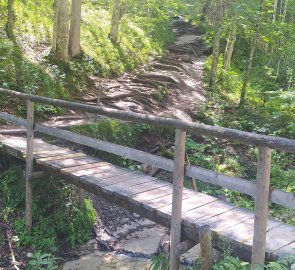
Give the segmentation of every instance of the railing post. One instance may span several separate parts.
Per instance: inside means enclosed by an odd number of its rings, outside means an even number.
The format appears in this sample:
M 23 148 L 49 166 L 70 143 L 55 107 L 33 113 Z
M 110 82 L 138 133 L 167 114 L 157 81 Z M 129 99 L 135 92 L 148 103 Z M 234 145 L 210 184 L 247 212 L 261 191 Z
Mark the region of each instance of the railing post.
M 185 151 L 186 131 L 180 129 L 176 129 L 175 142 L 174 166 L 173 183 L 173 190 L 172 211 L 172 215 L 170 237 L 170 270 L 179 270 L 179 257 L 177 247 L 181 241 L 181 234 L 182 200 L 183 191 L 184 175 Z
M 82 207 L 84 205 L 85 193 L 85 192 L 82 188 L 78 187 L 78 201 L 80 206 Z
M 209 226 L 204 228 L 199 232 L 200 246 L 201 250 L 200 254 L 201 264 L 201 270 L 210 270 L 213 264 L 212 246 L 211 233 L 210 227 Z
M 25 219 L 26 227 L 29 232 L 31 232 L 32 228 L 32 198 L 33 194 L 32 185 L 32 181 L 30 181 L 30 176 L 33 172 L 33 163 L 34 141 L 34 103 L 29 100 L 27 102 L 27 143 L 26 164 L 26 178 L 25 176 L 26 184 L 26 193 L 25 214 Z
M 265 261 L 266 232 L 267 232 L 268 206 L 270 187 L 270 180 L 271 158 L 271 148 L 264 146 L 259 146 L 259 153 L 257 165 L 257 185 L 255 207 L 254 233 L 253 240 L 251 268 L 251 269 L 256 270 L 259 265 L 264 265 Z

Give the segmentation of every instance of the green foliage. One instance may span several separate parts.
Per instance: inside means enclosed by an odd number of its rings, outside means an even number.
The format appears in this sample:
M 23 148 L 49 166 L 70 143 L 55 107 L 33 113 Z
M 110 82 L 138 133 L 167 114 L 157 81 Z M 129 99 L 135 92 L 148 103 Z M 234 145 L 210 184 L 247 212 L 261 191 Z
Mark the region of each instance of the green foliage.
M 149 269 L 152 270 L 169 270 L 169 261 L 167 257 L 164 254 L 160 254 L 157 256 L 152 257 L 152 261 L 151 265 Z
M 0 186 L 0 194 L 4 199 L 5 207 L 5 211 L 9 213 L 15 212 L 19 214 L 14 223 L 14 227 L 16 234 L 13 238 L 14 242 L 19 246 L 26 246 L 31 248 L 35 251 L 46 252 L 56 252 L 60 243 L 67 243 L 72 246 L 84 243 L 91 238 L 92 231 L 95 218 L 95 211 L 92 204 L 89 200 L 85 199 L 83 207 L 79 207 L 76 196 L 76 192 L 71 186 L 67 185 L 62 181 L 52 178 L 38 180 L 34 182 L 33 221 L 34 225 L 31 234 L 27 232 L 23 216 L 25 187 L 24 186 L 25 182 L 22 175 L 23 168 L 20 166 L 9 169 L 2 176 L 2 183 Z
M 58 264 L 59 258 L 58 258 L 51 254 L 47 253 L 41 254 L 43 253 L 37 252 L 33 254 L 31 253 L 28 254 L 29 260 L 27 265 L 26 270 L 57 270 L 58 268 Z
M 240 261 L 240 259 L 235 257 L 226 257 L 226 258 L 222 260 L 212 267 L 212 270 L 250 270 L 250 264 L 245 262 Z

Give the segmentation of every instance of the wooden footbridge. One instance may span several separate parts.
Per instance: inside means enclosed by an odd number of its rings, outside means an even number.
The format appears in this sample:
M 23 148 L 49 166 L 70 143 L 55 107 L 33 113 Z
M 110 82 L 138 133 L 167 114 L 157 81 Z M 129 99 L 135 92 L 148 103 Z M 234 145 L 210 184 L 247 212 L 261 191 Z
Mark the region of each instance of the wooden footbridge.
M 21 99 L 27 101 L 27 116 L 26 120 L 4 112 L 0 112 L 0 119 L 4 121 L 27 127 L 27 138 L 0 135 L 0 142 L 7 152 L 19 158 L 26 160 L 26 202 L 25 217 L 28 230 L 32 229 L 32 181 L 47 174 L 56 175 L 79 187 L 81 195 L 84 190 L 104 198 L 144 217 L 170 228 L 170 270 L 179 269 L 179 256 L 198 243 L 201 243 L 201 255 L 202 269 L 210 269 L 212 261 L 211 252 L 211 245 L 215 248 L 220 248 L 224 242 L 231 245 L 237 253 L 245 259 L 252 259 L 252 269 L 265 263 L 265 259 L 273 260 L 286 255 L 295 255 L 295 227 L 271 219 L 268 215 L 268 203 L 271 202 L 291 208 L 295 208 L 295 194 L 271 188 L 270 180 L 271 149 L 295 153 L 295 141 L 287 139 L 249 133 L 225 128 L 209 126 L 190 122 L 135 113 L 30 95 L 0 88 L 0 95 Z M 123 120 L 146 123 L 176 129 L 174 161 L 130 148 L 76 134 L 71 132 L 34 123 L 34 102 L 93 113 Z M 256 182 L 224 175 L 195 166 L 185 165 L 185 147 L 186 131 L 197 134 L 231 140 L 247 145 L 253 145 L 258 147 L 257 176 Z M 34 132 L 45 134 L 69 141 L 81 145 L 104 151 L 169 171 L 173 173 L 173 184 L 149 176 L 116 166 L 93 157 L 65 148 L 49 144 L 40 139 L 34 139 Z M 245 210 L 214 197 L 183 188 L 185 176 L 195 178 L 205 182 L 241 192 L 255 198 L 255 213 Z

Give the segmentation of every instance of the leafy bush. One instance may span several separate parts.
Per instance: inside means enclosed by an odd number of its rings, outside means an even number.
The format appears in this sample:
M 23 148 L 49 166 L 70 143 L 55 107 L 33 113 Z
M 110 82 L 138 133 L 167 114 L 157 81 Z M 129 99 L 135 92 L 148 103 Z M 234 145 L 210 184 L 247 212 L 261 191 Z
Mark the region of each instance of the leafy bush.
M 41 254 L 43 253 L 38 252 L 33 254 L 29 252 L 28 256 L 29 260 L 27 265 L 26 270 L 57 270 L 58 268 L 58 264 L 59 258 L 58 258 L 51 254 L 47 253 Z
M 250 270 L 250 264 L 246 262 L 242 262 L 239 258 L 235 257 L 226 257 L 226 258 L 222 260 L 212 267 L 212 270 Z
M 14 227 L 16 234 L 13 239 L 18 246 L 24 246 L 31 247 L 34 251 L 47 252 L 53 252 L 57 251 L 58 247 L 61 242 L 66 242 L 71 246 L 73 246 L 84 243 L 91 238 L 93 227 L 95 220 L 95 211 L 90 200 L 85 199 L 83 207 L 79 206 L 77 201 L 76 192 L 74 188 L 60 180 L 52 178 L 36 180 L 34 184 L 33 211 L 33 226 L 31 234 L 27 232 L 24 220 L 23 214 L 25 195 L 25 189 L 23 175 L 22 176 L 23 166 L 16 166 L 3 173 L 2 178 L 2 182 L 0 186 L 0 193 L 4 200 L 6 211 L 18 213 L 18 217 L 14 223 Z

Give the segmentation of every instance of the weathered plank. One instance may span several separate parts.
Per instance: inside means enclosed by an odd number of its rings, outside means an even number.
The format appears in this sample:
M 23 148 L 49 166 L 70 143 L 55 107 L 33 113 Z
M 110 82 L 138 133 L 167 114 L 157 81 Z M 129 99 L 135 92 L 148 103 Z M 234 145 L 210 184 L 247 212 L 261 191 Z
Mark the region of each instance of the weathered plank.
M 171 195 L 171 199 L 172 197 L 173 189 L 172 185 L 167 183 L 167 185 L 160 188 L 156 188 L 152 190 L 142 192 L 131 196 L 133 200 L 134 200 L 141 203 L 146 203 L 153 200 L 167 196 Z
M 37 159 L 37 163 L 43 163 L 51 161 L 57 161 L 62 160 L 75 158 L 79 158 L 86 157 L 86 155 L 82 153 L 72 153 L 74 154 L 59 155 L 51 157 L 49 157 L 41 158 Z
M 91 163 L 98 163 L 96 162 L 98 161 L 91 158 L 85 157 L 79 158 L 73 158 L 62 160 L 56 160 L 44 162 L 42 162 L 37 159 L 36 162 L 39 165 L 43 165 L 54 170 L 58 171 L 65 168 L 70 168 L 75 167 L 81 165 L 85 165 Z
M 93 163 L 97 165 L 92 167 L 93 168 L 81 169 L 76 169 L 80 166 L 74 166 L 75 170 L 70 170 L 74 167 L 72 167 L 67 170 L 69 168 L 64 169 L 61 169 L 61 173 L 66 174 L 70 174 L 77 177 L 81 176 L 92 175 L 96 174 L 96 175 L 107 172 L 112 172 L 116 171 L 119 173 L 117 174 L 124 172 L 124 171 L 122 168 L 121 170 L 113 167 L 111 164 L 105 162 L 101 162 L 99 163 Z
M 253 246 L 252 245 L 253 238 L 254 218 L 252 219 L 248 219 L 243 222 L 240 223 L 224 230 L 223 232 L 221 233 L 231 239 L 235 240 L 242 244 L 244 244 L 249 247 Z M 267 229 L 267 231 L 271 229 L 280 225 L 282 223 L 272 220 L 268 220 Z
M 101 166 L 107 165 L 109 166 L 110 164 L 106 162 L 97 160 L 95 159 L 91 159 L 95 162 L 91 163 L 88 163 L 84 165 L 80 165 L 67 168 L 62 169 L 61 172 L 65 174 L 69 174 L 73 173 L 77 171 L 90 169 L 95 168 Z
M 200 193 L 196 193 L 193 197 L 188 197 L 190 198 L 183 199 L 182 204 L 182 213 L 184 213 L 197 208 L 208 204 L 218 200 L 217 198 L 205 195 Z M 171 214 L 172 212 L 172 207 L 171 205 L 167 205 L 165 206 L 157 209 L 160 211 Z
M 109 185 L 113 185 L 117 183 L 121 183 L 126 182 L 133 179 L 138 179 L 139 177 L 139 175 L 137 173 L 133 172 L 130 172 L 121 174 L 117 175 L 111 175 L 107 176 L 97 175 L 84 176 L 78 177 L 79 181 L 86 183 L 88 182 L 89 183 L 94 184 L 99 187 L 104 187 Z
M 291 244 L 291 243 L 295 242 L 295 228 L 294 226 L 290 226 L 286 224 L 280 224 L 280 225 L 273 228 L 268 231 L 266 235 L 267 247 L 267 251 L 269 252 L 273 252 Z
M 198 224 L 210 225 L 211 230 L 214 230 L 214 232 L 220 233 L 225 230 L 242 222 L 254 218 L 254 213 L 240 208 L 235 208 L 228 211 L 204 220 L 200 220 L 199 219 Z
M 205 220 L 213 217 L 226 212 L 235 208 L 237 207 L 231 204 L 218 200 L 217 201 L 213 201 L 197 208 L 191 210 L 183 213 L 183 218 L 188 221 L 195 223 L 201 222 L 205 221 Z

